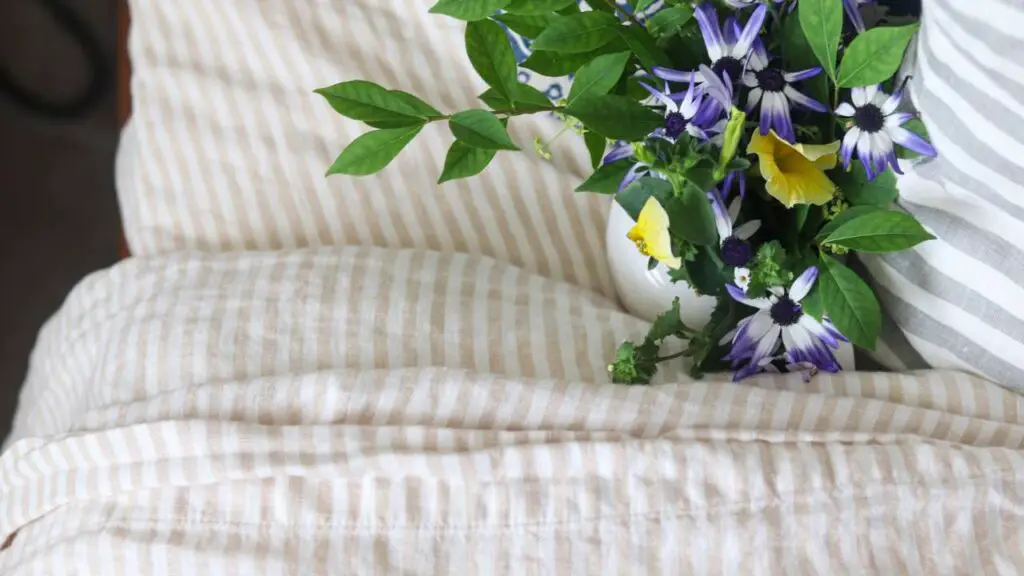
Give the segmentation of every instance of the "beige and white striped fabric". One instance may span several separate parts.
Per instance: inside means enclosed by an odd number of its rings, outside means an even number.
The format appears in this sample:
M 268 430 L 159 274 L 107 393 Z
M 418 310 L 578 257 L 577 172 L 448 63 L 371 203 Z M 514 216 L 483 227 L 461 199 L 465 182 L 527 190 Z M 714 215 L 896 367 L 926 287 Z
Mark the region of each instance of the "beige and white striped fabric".
M 118 159 L 118 189 L 129 244 L 134 254 L 147 255 L 186 249 L 214 252 L 249 249 L 266 250 L 329 245 L 366 245 L 458 252 L 495 257 L 536 272 L 614 294 L 602 245 L 609 200 L 572 191 L 591 170 L 582 140 L 570 132 L 555 142 L 553 163 L 542 160 L 532 152 L 534 137 L 553 138 L 564 126 L 551 116 L 515 118 L 509 125 L 513 137 L 527 153 L 501 152 L 485 174 L 465 181 L 436 186 L 452 136 L 444 124 L 429 126 L 381 175 L 363 178 L 323 176 L 341 149 L 370 128 L 339 116 L 313 89 L 344 81 L 363 78 L 419 95 L 438 108 L 449 112 L 485 106 L 475 97 L 486 89 L 465 56 L 463 26 L 451 18 L 427 13 L 434 0 L 185 0 L 170 2 L 133 0 L 130 51 L 133 62 L 133 117 L 125 131 Z
M 797 375 L 749 382 L 687 381 L 676 364 L 655 388 L 607 385 L 603 366 L 620 338 L 644 333 L 648 325 L 621 313 L 615 303 L 594 292 L 484 257 L 351 246 L 269 254 L 173 255 L 132 260 L 85 280 L 41 334 L 10 442 L 0 465 L 0 575 L 101 574 L 107 576 L 151 574 L 1020 574 L 1024 566 L 1024 399 L 994 385 L 953 373 L 819 377 L 806 385 Z

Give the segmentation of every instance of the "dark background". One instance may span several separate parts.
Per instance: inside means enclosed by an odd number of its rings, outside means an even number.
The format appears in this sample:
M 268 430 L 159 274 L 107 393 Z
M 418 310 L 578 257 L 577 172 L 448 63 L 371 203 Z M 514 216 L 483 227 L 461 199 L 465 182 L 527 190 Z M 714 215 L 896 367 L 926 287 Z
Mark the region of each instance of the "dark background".
M 108 74 L 101 78 L 98 99 L 81 116 L 65 119 L 34 112 L 14 102 L 7 91 L 0 86 L 0 440 L 7 435 L 30 353 L 41 324 L 57 310 L 71 288 L 87 274 L 116 262 L 119 221 L 114 188 L 114 157 L 118 134 L 114 73 L 117 22 L 117 0 L 64 0 L 60 2 L 77 15 L 96 39 Z M 93 70 L 79 45 L 55 21 L 42 0 L 4 0 L 0 2 L 0 75 L 11 77 L 16 83 L 50 100 L 69 102 L 88 89 Z

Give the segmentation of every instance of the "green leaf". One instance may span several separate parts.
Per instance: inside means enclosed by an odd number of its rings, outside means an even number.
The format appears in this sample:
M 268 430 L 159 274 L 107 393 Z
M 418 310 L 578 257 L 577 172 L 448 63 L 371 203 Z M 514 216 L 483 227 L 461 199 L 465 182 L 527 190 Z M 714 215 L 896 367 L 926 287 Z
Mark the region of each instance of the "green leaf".
M 607 147 L 607 139 L 600 135 L 592 132 L 586 132 L 584 135 L 584 140 L 587 148 L 591 162 L 593 168 L 597 169 L 600 165 Z
M 344 174 L 358 176 L 376 173 L 386 167 L 421 130 L 423 126 L 413 126 L 401 128 L 379 130 L 362 135 L 350 144 L 339 156 L 326 174 Z
M 800 70 L 812 68 L 818 66 L 819 62 L 805 36 L 797 14 L 787 16 L 781 30 L 780 38 L 783 58 L 788 70 Z M 803 91 L 821 102 L 829 102 L 829 78 L 827 74 L 819 74 L 803 82 Z
M 621 26 L 619 20 L 613 16 L 603 12 L 592 11 L 571 15 L 554 17 L 546 30 L 535 39 L 533 48 L 537 50 L 547 50 L 562 53 L 585 53 L 596 49 L 610 42 L 615 36 L 614 31 Z
M 621 51 L 626 48 L 625 44 L 620 38 L 594 51 L 580 54 L 563 54 L 535 49 L 526 60 L 521 63 L 522 67 L 546 76 L 555 78 L 574 74 L 583 66 L 598 56 Z
M 653 323 L 648 333 L 647 338 L 657 342 L 673 336 L 683 338 L 692 331 L 681 319 L 681 310 L 679 297 L 673 300 L 671 309 L 658 316 Z
M 446 15 L 458 19 L 468 21 L 474 21 L 481 20 L 490 16 L 500 9 L 504 8 L 509 4 L 510 0 L 440 0 L 428 11 L 431 13 Z
M 836 59 L 842 31 L 843 15 L 842 0 L 800 0 L 798 7 L 798 18 L 805 37 L 811 49 L 830 78 L 836 79 Z
M 472 147 L 456 140 L 452 145 L 447 154 L 442 172 L 438 184 L 453 180 L 474 176 L 482 172 L 489 164 L 497 154 L 497 150 L 488 150 Z
M 889 80 L 898 70 L 903 60 L 904 54 L 910 41 L 919 28 L 919 24 L 915 24 L 899 27 L 882 27 L 870 29 L 858 35 L 849 46 L 845 52 L 836 82 L 838 86 L 848 88 L 878 84 Z
M 823 240 L 822 244 L 838 245 L 855 251 L 875 253 L 889 253 L 908 249 L 928 240 L 934 239 L 912 215 L 897 211 L 880 210 L 868 213 L 852 219 L 844 223 Z
M 834 258 L 825 256 L 823 260 L 818 280 L 820 295 L 825 311 L 838 330 L 856 345 L 873 351 L 881 328 L 881 310 L 878 301 L 870 287 L 853 271 Z
M 533 112 L 553 109 L 551 101 L 541 92 L 532 86 L 524 84 L 519 84 L 515 87 L 513 108 L 518 111 Z M 501 109 L 508 105 L 503 96 L 499 95 L 494 89 L 489 89 L 478 97 L 489 105 L 492 109 Z
M 819 242 L 847 222 L 862 215 L 882 210 L 882 207 L 871 205 L 862 205 L 848 208 L 836 216 L 822 227 L 816 236 Z
M 493 113 L 483 110 L 467 110 L 453 115 L 449 123 L 452 132 L 456 139 L 470 146 L 490 150 L 520 150 L 517 146 L 513 143 L 501 121 Z
M 504 7 L 507 12 L 518 15 L 539 15 L 548 14 L 565 8 L 575 4 L 578 0 L 512 0 Z
M 605 194 L 616 194 L 623 179 L 633 165 L 632 161 L 626 160 L 619 161 L 601 166 L 585 181 L 577 187 L 575 191 L 580 192 L 591 192 Z
M 371 82 L 356 80 L 337 84 L 314 91 L 326 99 L 335 110 L 346 117 L 361 121 L 378 128 L 396 128 L 425 124 L 427 116 L 441 116 L 439 112 L 412 95 L 404 92 L 389 90 Z
M 691 184 L 684 187 L 680 193 L 669 200 L 664 206 L 670 218 L 670 230 L 672 235 L 702 246 L 715 245 L 718 241 L 718 235 L 715 223 L 714 214 L 706 192 Z
M 891 170 L 887 170 L 870 181 L 863 167 L 859 161 L 854 161 L 850 171 L 837 170 L 830 175 L 849 203 L 853 206 L 868 205 L 884 207 L 893 203 L 898 196 L 898 190 L 895 176 Z
M 930 137 L 927 128 L 920 118 L 913 118 L 903 125 L 902 127 L 926 140 L 930 141 Z M 920 154 L 904 147 L 898 145 L 896 153 L 899 158 L 904 159 L 911 159 L 918 158 Z
M 777 286 L 789 286 L 793 279 L 793 274 L 787 267 L 787 253 L 779 241 L 773 240 L 762 245 L 758 250 L 753 262 L 748 266 L 751 270 L 750 283 L 747 290 L 749 294 L 762 295 L 770 288 Z
M 465 36 L 466 50 L 472 65 L 482 79 L 511 105 L 518 85 L 518 69 L 514 53 L 506 33 L 499 25 L 491 21 L 480 21 L 467 24 Z
M 566 108 L 565 112 L 581 121 L 589 129 L 609 139 L 615 140 L 636 141 L 640 140 L 664 123 L 663 116 L 627 97 L 615 95 L 598 96 L 578 98 L 574 103 Z
M 674 194 L 672 186 L 668 181 L 650 177 L 645 177 L 637 180 L 616 195 L 615 200 L 635 222 L 638 218 L 641 211 L 648 199 L 653 196 L 664 206 Z
M 691 338 L 687 351 L 692 358 L 694 363 L 691 373 L 694 377 L 699 377 L 702 373 L 728 370 L 729 366 L 721 360 L 727 354 L 727 349 L 718 343 L 729 331 L 733 330 L 746 312 L 741 312 L 741 306 L 727 295 L 720 295 L 707 325 L 702 331 Z
M 693 8 L 687 5 L 680 5 L 663 9 L 650 18 L 647 22 L 647 27 L 650 34 L 656 38 L 675 34 L 693 18 Z
M 599 56 L 589 63 L 583 66 L 576 74 L 573 80 L 567 100 L 569 106 L 580 97 L 605 95 L 611 91 L 618 82 L 624 71 L 631 54 L 627 52 L 617 53 Z
M 658 1 L 656 0 L 638 0 L 635 5 L 634 12 L 642 12 L 646 10 Z
M 717 296 L 723 293 L 725 289 L 725 285 L 733 280 L 731 269 L 727 269 L 717 253 L 717 246 L 702 246 L 694 249 L 692 257 L 684 260 L 683 265 L 687 274 L 687 280 L 691 287 L 700 294 L 705 295 Z
M 535 38 L 543 32 L 550 22 L 550 17 L 545 15 L 527 16 L 507 13 L 496 15 L 492 18 L 504 24 L 510 29 L 516 33 L 527 38 Z
M 645 68 L 649 70 L 656 66 L 662 66 L 667 67 L 672 66 L 672 61 L 658 45 L 654 38 L 643 28 L 635 26 L 625 27 L 619 26 L 617 30 L 619 35 L 629 48 L 637 57 Z

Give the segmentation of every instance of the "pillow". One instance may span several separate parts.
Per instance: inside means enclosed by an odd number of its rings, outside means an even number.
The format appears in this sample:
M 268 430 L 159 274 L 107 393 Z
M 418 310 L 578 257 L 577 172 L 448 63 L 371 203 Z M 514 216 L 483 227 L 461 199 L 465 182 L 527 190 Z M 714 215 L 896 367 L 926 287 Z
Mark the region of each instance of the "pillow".
M 1011 0 L 925 0 L 910 92 L 941 156 L 911 169 L 900 181 L 901 203 L 939 238 L 903 254 L 864 258 L 886 310 L 900 330 L 886 331 L 878 357 L 893 368 L 919 368 L 927 366 L 967 370 L 1014 388 L 1024 387 L 1024 95 L 1024 67 L 1016 56 L 1024 53 L 1024 4 Z
M 217 251 L 267 250 L 326 245 L 354 245 L 424 249 L 491 256 L 536 273 L 614 295 L 602 240 L 610 199 L 572 192 L 591 167 L 583 142 L 569 134 L 554 143 L 554 161 L 545 161 L 532 152 L 501 152 L 483 176 L 436 186 L 452 136 L 445 125 L 430 125 L 382 174 L 361 178 L 323 175 L 339 152 L 369 128 L 338 115 L 312 90 L 346 80 L 365 79 L 417 94 L 445 112 L 484 106 L 476 97 L 485 89 L 464 53 L 463 24 L 444 16 L 427 14 L 434 0 L 346 0 L 342 2 L 262 0 L 185 0 L 170 2 L 132 1 L 133 117 L 125 130 L 118 160 L 118 189 L 128 240 L 134 255 L 151 255 L 183 250 Z M 509 131 L 522 148 L 531 149 L 535 137 L 550 139 L 563 128 L 553 117 L 513 118 Z

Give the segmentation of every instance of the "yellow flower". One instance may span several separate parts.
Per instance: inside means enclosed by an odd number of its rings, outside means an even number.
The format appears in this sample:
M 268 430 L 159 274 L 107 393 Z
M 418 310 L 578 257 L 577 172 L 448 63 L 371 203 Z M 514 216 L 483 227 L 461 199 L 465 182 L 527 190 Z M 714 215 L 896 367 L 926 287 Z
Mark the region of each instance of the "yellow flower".
M 824 171 L 835 167 L 840 143 L 836 142 L 826 145 L 791 144 L 783 140 L 772 130 L 766 137 L 755 131 L 747 150 L 748 154 L 758 154 L 761 173 L 767 183 L 767 192 L 788 207 L 792 207 L 796 204 L 808 204 L 823 205 L 833 198 L 837 188 L 833 182 L 825 175 Z
M 661 205 L 654 197 L 649 197 L 639 215 L 636 225 L 627 233 L 627 237 L 634 242 L 641 253 L 654 259 L 672 269 L 678 269 L 681 265 L 681 258 L 673 256 L 669 228 L 669 218 L 667 213 Z

